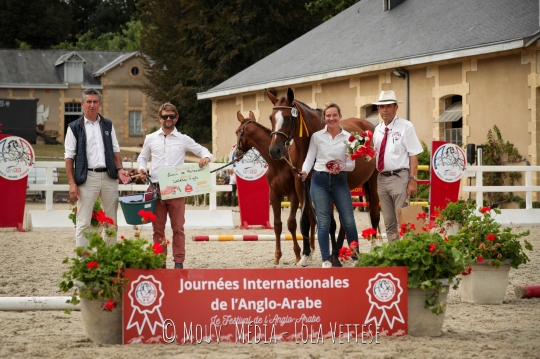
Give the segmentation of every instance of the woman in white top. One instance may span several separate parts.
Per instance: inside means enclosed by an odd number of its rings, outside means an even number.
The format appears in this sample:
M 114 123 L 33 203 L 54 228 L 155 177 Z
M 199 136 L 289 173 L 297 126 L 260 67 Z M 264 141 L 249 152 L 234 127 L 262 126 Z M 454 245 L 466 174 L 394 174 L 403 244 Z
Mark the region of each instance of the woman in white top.
M 347 155 L 345 140 L 351 135 L 338 124 L 342 116 L 339 106 L 334 103 L 327 103 L 322 114 L 326 125 L 324 129 L 312 134 L 307 155 L 302 167 L 302 180 L 306 179 L 308 173 L 313 167 L 310 192 L 315 209 L 318 225 L 318 240 L 323 261 L 322 268 L 332 268 L 329 244 L 329 233 L 331 218 L 331 201 L 333 201 L 338 211 L 341 224 L 344 227 L 348 243 L 359 240 L 354 218 L 352 201 L 347 181 L 347 172 L 352 171 L 356 164 Z

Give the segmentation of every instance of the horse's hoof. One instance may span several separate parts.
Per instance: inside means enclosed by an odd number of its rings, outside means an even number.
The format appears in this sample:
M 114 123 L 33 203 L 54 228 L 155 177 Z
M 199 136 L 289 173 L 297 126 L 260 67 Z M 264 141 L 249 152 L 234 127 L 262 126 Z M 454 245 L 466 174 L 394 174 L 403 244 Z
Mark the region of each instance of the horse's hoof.
M 311 254 L 310 256 L 304 255 L 302 255 L 301 259 L 298 261 L 297 266 L 307 267 L 305 266 L 309 265 L 307 263 L 310 259 L 311 261 Z
M 342 267 L 344 266 L 340 263 L 342 262 L 336 261 L 338 262 L 332 262 L 332 267 Z

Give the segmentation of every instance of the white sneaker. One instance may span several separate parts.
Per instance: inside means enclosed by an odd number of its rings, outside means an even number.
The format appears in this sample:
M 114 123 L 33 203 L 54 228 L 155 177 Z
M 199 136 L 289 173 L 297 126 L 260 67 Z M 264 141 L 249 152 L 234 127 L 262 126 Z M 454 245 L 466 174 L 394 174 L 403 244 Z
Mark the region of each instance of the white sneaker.
M 302 254 L 301 258 L 297 264 L 297 266 L 307 267 L 306 266 L 308 265 L 307 261 L 311 259 L 311 256 L 303 255 Z
M 322 263 L 322 268 L 332 268 L 332 263 L 329 261 L 327 260 Z

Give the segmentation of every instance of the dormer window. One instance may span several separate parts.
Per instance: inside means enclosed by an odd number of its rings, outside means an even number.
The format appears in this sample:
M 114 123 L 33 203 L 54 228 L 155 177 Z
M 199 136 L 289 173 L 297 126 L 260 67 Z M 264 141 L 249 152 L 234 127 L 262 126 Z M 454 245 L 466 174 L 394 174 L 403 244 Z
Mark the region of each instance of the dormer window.
M 75 51 L 69 53 L 62 56 L 56 61 L 55 66 L 63 66 L 63 78 L 65 83 L 72 84 L 81 84 L 83 81 L 83 66 L 86 61 Z

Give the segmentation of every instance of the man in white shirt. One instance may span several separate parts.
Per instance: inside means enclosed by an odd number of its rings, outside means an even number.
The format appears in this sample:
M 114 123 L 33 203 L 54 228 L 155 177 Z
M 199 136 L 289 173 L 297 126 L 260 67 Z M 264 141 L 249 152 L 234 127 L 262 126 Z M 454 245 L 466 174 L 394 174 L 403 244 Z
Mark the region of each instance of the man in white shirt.
M 212 154 L 204 147 L 198 144 L 190 137 L 179 132 L 175 127 L 179 114 L 175 106 L 169 103 L 165 103 L 160 106 L 158 113 L 158 118 L 161 124 L 161 128 L 155 132 L 146 136 L 142 150 L 137 160 L 139 171 L 142 178 L 146 178 L 148 161 L 152 156 L 152 170 L 151 179 L 154 186 L 159 184 L 158 171 L 163 168 L 177 167 L 184 164 L 185 153 L 189 151 L 200 157 L 199 166 L 201 168 L 208 164 L 213 158 Z M 176 269 L 182 269 L 185 258 L 185 236 L 184 232 L 185 214 L 185 197 L 166 200 L 158 200 L 156 204 L 156 219 L 153 223 L 153 241 L 162 245 L 163 253 L 167 254 L 167 245 L 165 239 L 165 226 L 168 212 L 173 232 L 172 249 Z
M 128 170 L 123 170 L 119 146 L 112 121 L 104 118 L 98 113 L 102 102 L 102 94 L 97 90 L 90 88 L 82 91 L 82 106 L 84 116 L 70 123 L 68 127 L 64 144 L 65 149 L 66 172 L 68 179 L 70 196 L 73 201 L 77 201 L 76 228 L 76 246 L 88 246 L 89 242 L 83 233 L 90 228 L 92 211 L 96 200 L 100 196 L 103 210 L 116 224 L 118 204 L 118 182 L 119 178 L 124 184 L 130 182 Z M 109 238 L 109 244 L 116 243 L 116 237 Z
M 379 173 L 377 185 L 388 240 L 393 241 L 399 238 L 399 225 L 397 215 L 397 210 L 406 206 L 408 196 L 417 192 L 418 154 L 423 152 L 422 146 L 415 132 L 414 127 L 410 121 L 398 117 L 396 113 L 398 108 L 396 97 L 394 91 L 382 91 L 378 102 L 372 103 L 378 106 L 378 110 L 383 122 L 376 126 L 373 137 L 377 167 Z

